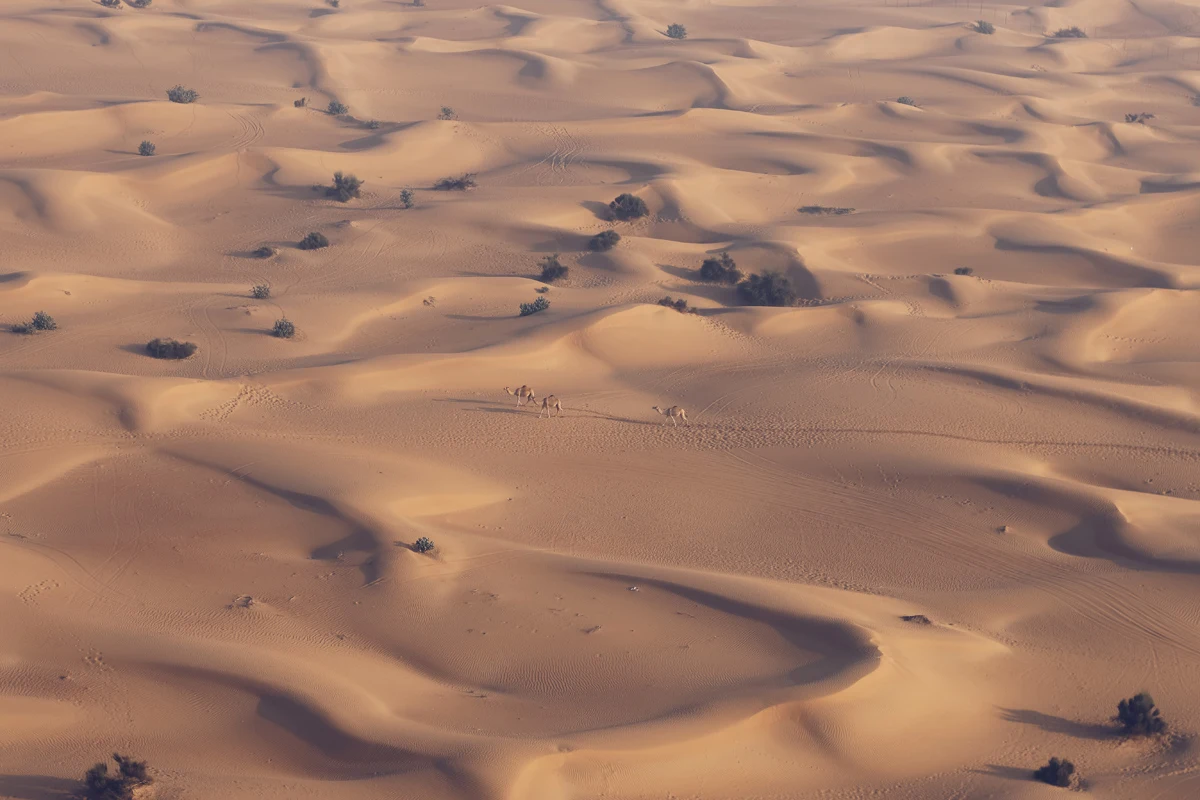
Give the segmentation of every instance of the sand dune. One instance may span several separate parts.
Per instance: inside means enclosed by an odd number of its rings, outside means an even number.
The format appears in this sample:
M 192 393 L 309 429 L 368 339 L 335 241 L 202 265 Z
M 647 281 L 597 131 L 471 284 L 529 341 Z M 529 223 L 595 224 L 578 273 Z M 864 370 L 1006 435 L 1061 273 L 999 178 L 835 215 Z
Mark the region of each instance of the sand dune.
M 1072 759 L 1089 797 L 1182 800 L 1200 793 L 1200 626 L 1200 382 L 1196 371 L 1198 135 L 1196 9 L 1186 3 L 1061 0 L 1025 7 L 942 1 L 703 3 L 583 0 L 475 6 L 451 0 L 167 0 L 110 10 L 91 0 L 10 0 L 0 11 L 0 230 L 0 326 L 52 315 L 58 329 L 0 337 L 0 799 L 55 800 L 74 794 L 85 769 L 116 749 L 149 760 L 156 798 L 422 797 L 430 800 L 1040 798 L 1062 791 L 1031 780 L 1051 755 Z M 699 280 L 701 262 L 727 251 L 743 273 L 779 272 L 797 293 L 791 307 L 744 306 L 736 287 Z M 1118 699 L 1150 690 L 1170 724 L 1166 737 L 1122 739 L 1110 721 Z M 562 400 L 563 414 L 547 420 L 503 390 L 524 385 Z M 160 336 L 198 345 L 181 361 L 151 359 L 145 343 Z M 361 195 L 343 203 L 324 191 L 336 171 L 362 178 Z M 643 199 L 648 216 L 616 221 L 607 204 L 623 192 Z M 568 276 L 543 284 L 540 262 L 556 253 Z M 690 424 L 674 427 L 651 406 L 684 406 Z M 434 187 L 466 173 L 478 184 L 462 192 Z M 169 102 L 175 84 L 199 91 L 197 103 Z M 621 236 L 608 251 L 588 246 L 603 231 Z M 540 297 L 551 307 L 526 317 L 517 308 Z M 281 318 L 296 326 L 291 339 L 270 335 Z M 329 239 L 323 250 L 298 246 L 312 232 Z

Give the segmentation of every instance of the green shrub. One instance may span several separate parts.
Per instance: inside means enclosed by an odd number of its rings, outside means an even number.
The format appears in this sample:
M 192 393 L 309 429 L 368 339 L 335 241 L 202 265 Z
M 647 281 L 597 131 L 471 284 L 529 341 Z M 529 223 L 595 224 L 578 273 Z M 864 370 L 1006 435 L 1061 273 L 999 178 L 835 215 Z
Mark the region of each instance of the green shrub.
M 550 302 L 543 297 L 538 297 L 533 303 L 524 303 L 520 304 L 520 316 L 524 317 L 530 315 L 546 310 L 550 307 Z
M 761 274 L 753 274 L 738 284 L 738 294 L 742 301 L 748 305 L 781 307 L 794 305 L 798 297 L 796 292 L 787 278 L 777 273 L 769 272 Z
M 982 34 L 991 35 L 995 33 L 995 27 L 993 23 L 983 20 L 979 20 L 974 26 L 974 30 Z
M 131 5 L 136 8 L 144 8 L 148 7 L 152 4 L 153 0 L 130 0 Z
M 25 334 L 56 330 L 58 326 L 54 318 L 42 310 L 35 313 L 31 321 L 23 323 L 19 323 L 12 326 L 11 330 L 16 333 Z
M 411 209 L 414 205 L 414 194 L 412 190 L 407 187 L 400 192 L 399 198 L 401 204 L 404 209 Z
M 682 25 L 677 23 L 673 23 L 667 26 L 666 35 L 670 38 L 678 40 L 686 39 L 688 34 L 686 28 Z
M 443 106 L 440 110 L 438 117 L 439 120 L 450 121 L 459 119 L 455 110 L 451 107 L 447 106 Z
M 687 300 L 682 298 L 676 300 L 669 296 L 666 296 L 658 301 L 658 305 L 671 308 L 680 313 L 695 313 L 695 308 L 689 308 Z
M 108 763 L 97 763 L 85 773 L 83 796 L 88 800 L 131 800 L 135 788 L 151 783 L 146 764 L 115 753 L 113 758 L 117 765 L 117 774 L 110 774 Z
M 345 175 L 340 171 L 334 173 L 332 186 L 326 188 L 325 194 L 336 199 L 341 202 L 347 202 L 352 198 L 360 198 L 362 181 L 354 175 Z
M 444 191 L 465 191 L 476 187 L 477 183 L 473 173 L 468 173 L 458 177 L 448 177 L 440 180 L 434 184 L 434 189 Z
M 200 96 L 198 92 L 190 88 L 186 88 L 181 85 L 177 85 L 167 90 L 167 94 L 168 98 L 171 102 L 183 104 L 188 104 L 196 102 Z
M 289 320 L 285 318 L 277 319 L 272 330 L 273 335 L 279 338 L 293 338 L 296 332 L 296 329 L 293 323 Z
M 913 107 L 919 107 L 918 103 L 912 98 L 907 96 L 902 96 L 896 99 L 896 103 L 902 104 Z
M 376 119 L 372 119 L 366 123 L 366 127 L 370 130 L 376 130 L 381 129 L 382 125 L 380 121 Z
M 430 552 L 435 548 L 435 544 L 430 538 L 422 536 L 417 539 L 414 543 L 413 548 L 416 552 L 422 554 Z
M 1087 38 L 1085 31 L 1076 26 L 1069 27 L 1056 30 L 1053 34 L 1053 38 Z
M 1118 705 L 1118 712 L 1114 720 L 1120 724 L 1124 733 L 1128 735 L 1149 735 L 1161 733 L 1166 730 L 1167 725 L 1160 715 L 1160 711 L 1155 705 L 1152 696 L 1144 691 L 1134 696 L 1120 701 Z
M 297 108 L 303 108 L 307 106 L 307 97 L 303 97 L 294 101 L 293 105 Z
M 957 267 L 954 271 L 954 275 L 969 276 L 973 274 L 973 268 L 969 267 Z
M 121 0 L 100 0 L 100 3 L 103 7 L 115 9 L 120 9 L 122 6 Z
M 614 217 L 619 220 L 630 220 L 647 216 L 649 212 L 646 203 L 638 196 L 624 192 L 608 204 Z
M 335 100 L 331 100 L 327 107 L 328 113 L 335 116 L 339 116 L 347 114 L 349 110 L 347 106 L 344 104 Z
M 299 249 L 304 250 L 312 250 L 324 248 L 329 246 L 329 241 L 324 235 L 318 232 L 310 232 L 298 244 Z
M 252 286 L 251 293 L 253 298 L 262 300 L 270 298 L 271 292 L 269 285 L 263 284 Z
M 704 260 L 699 270 L 699 278 L 704 281 L 734 285 L 743 279 L 743 274 L 737 267 L 735 262 L 727 252 L 723 251 L 718 257 L 711 257 Z
M 590 250 L 600 252 L 611 250 L 622 239 L 616 231 L 608 230 L 597 234 L 589 239 L 588 246 Z
M 148 140 L 145 140 L 140 143 L 138 150 L 139 155 L 144 156 L 151 156 L 155 155 L 156 149 L 156 145 Z
M 569 271 L 568 267 L 562 264 L 559 260 L 559 254 L 556 253 L 550 256 L 546 256 L 540 263 L 542 270 L 539 279 L 545 283 L 549 283 L 567 276 Z
M 1073 763 L 1067 760 L 1052 757 L 1047 764 L 1037 769 L 1034 773 L 1034 779 L 1057 787 L 1068 787 L 1071 783 L 1071 778 L 1075 771 Z
M 158 359 L 186 359 L 195 353 L 198 349 L 197 345 L 191 342 L 183 342 L 173 339 L 157 338 L 150 341 L 146 347 L 148 354 Z
M 1125 122 L 1128 123 L 1146 124 L 1150 120 L 1155 119 L 1155 115 L 1153 113 L 1145 112 L 1138 112 L 1134 113 L 1125 113 Z

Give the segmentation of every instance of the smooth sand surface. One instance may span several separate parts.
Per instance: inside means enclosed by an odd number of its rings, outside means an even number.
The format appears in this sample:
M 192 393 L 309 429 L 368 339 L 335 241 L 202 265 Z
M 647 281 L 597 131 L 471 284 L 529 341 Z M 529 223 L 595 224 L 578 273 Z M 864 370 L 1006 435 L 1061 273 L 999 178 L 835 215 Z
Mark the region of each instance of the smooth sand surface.
M 59 330 L 0 338 L 0 798 L 64 800 L 91 764 L 117 749 L 149 760 L 159 799 L 651 800 L 1051 798 L 1063 791 L 1030 780 L 1051 755 L 1070 758 L 1094 798 L 1181 800 L 1200 796 L 1200 339 L 1200 5 L 1194 0 L 1059 0 L 1031 6 L 943 0 L 792 0 L 767 4 L 580 0 L 478 6 L 458 0 L 166 0 L 111 11 L 90 0 L 4 0 L 0 19 L 0 325 L 51 313 Z M 698 281 L 700 262 L 727 249 L 744 272 L 783 272 L 802 298 L 793 308 L 743 307 L 732 288 Z M 1125 740 L 1110 723 L 1118 699 L 1150 690 L 1171 725 L 1168 737 Z M 537 298 L 539 260 L 556 252 L 571 272 L 548 290 L 549 311 L 520 318 L 517 306 Z M 562 401 L 562 417 L 543 419 L 502 389 L 527 384 Z M 156 361 L 143 348 L 155 336 L 197 343 L 190 360 Z M 365 180 L 361 197 L 341 204 L 318 189 L 340 170 Z M 623 191 L 643 198 L 649 217 L 616 223 L 606 204 Z M 437 180 L 469 172 L 479 185 L 468 192 L 434 191 Z M 612 251 L 590 252 L 587 239 L 611 228 L 623 237 Z M 691 425 L 674 427 L 651 406 L 684 406 Z M 330 248 L 304 252 L 295 245 L 309 231 L 327 235 Z M 167 102 L 175 83 L 201 93 L 194 105 Z M 688 300 L 694 315 L 656 305 L 664 295 Z M 293 340 L 269 335 L 279 317 L 296 323 Z M 671 22 L 687 25 L 685 41 L 663 35 Z M 1074 24 L 1087 39 L 1049 35 Z

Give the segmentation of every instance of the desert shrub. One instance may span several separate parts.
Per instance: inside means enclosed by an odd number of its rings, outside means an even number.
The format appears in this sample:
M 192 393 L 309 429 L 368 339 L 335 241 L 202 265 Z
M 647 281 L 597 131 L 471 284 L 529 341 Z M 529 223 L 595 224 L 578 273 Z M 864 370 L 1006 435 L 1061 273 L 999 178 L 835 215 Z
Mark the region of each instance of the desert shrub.
M 340 7 L 340 0 L 327 0 L 328 4 L 335 9 Z
M 957 267 L 954 271 L 954 275 L 959 275 L 968 276 L 973 274 L 973 268 L 969 267 Z
M 335 100 L 331 100 L 327 107 L 328 114 L 339 116 L 347 114 L 349 110 L 345 104 Z
M 325 194 L 336 199 L 341 202 L 347 202 L 352 198 L 360 198 L 362 181 L 354 175 L 346 175 L 339 171 L 334 173 L 332 186 L 326 188 Z
M 616 231 L 608 230 L 597 234 L 589 239 L 588 246 L 590 250 L 600 252 L 611 250 L 622 239 Z
M 848 207 L 828 207 L 820 205 L 809 205 L 798 208 L 799 213 L 813 215 L 828 215 L 832 216 L 843 215 L 847 215 L 853 213 L 856 209 Z
M 1160 710 L 1156 707 L 1151 695 L 1145 692 L 1141 692 L 1134 696 L 1120 701 L 1118 705 L 1118 712 L 1114 720 L 1120 724 L 1124 733 L 1128 735 L 1149 735 L 1161 733 L 1166 730 L 1167 725 L 1160 715 Z
M 1071 778 L 1075 771 L 1073 763 L 1068 760 L 1052 757 L 1047 764 L 1034 771 L 1034 779 L 1054 786 L 1063 787 L 1070 786 Z
M 372 119 L 366 123 L 366 127 L 371 130 L 376 130 L 381 129 L 382 125 L 380 121 L 376 119 Z
M 197 345 L 191 342 L 183 342 L 173 339 L 155 338 L 148 343 L 146 347 L 148 354 L 158 359 L 186 359 L 195 353 L 198 349 Z
M 1072 27 L 1063 28 L 1056 30 L 1053 34 L 1053 38 L 1087 38 L 1086 33 L 1080 28 L 1076 26 L 1070 26 Z
M 329 246 L 329 241 L 324 235 L 318 232 L 310 232 L 298 244 L 299 249 L 304 250 L 312 250 L 324 248 Z
M 43 311 L 40 311 L 35 313 L 30 324 L 36 331 L 49 331 L 57 329 L 57 323 L 50 315 Z
M 412 0 L 412 5 L 416 7 L 421 7 L 425 6 L 425 0 Z
M 448 121 L 453 120 L 457 120 L 458 116 L 455 110 L 451 107 L 447 106 L 442 106 L 438 118 L 440 120 L 444 120 Z
M 268 299 L 271 293 L 269 285 L 264 284 L 259 284 L 252 287 L 251 292 L 252 297 L 256 299 Z
M 138 150 L 139 155 L 144 156 L 151 156 L 155 155 L 156 149 L 156 145 L 148 140 L 145 140 L 140 143 Z
M 263 245 L 252 252 L 252 257 L 263 259 L 273 257 L 276 251 L 271 246 Z
M 919 625 L 932 625 L 932 621 L 925 615 L 921 614 L 914 614 L 912 615 L 903 615 L 899 618 L 903 621 Z
M 629 220 L 647 216 L 649 212 L 645 202 L 641 198 L 629 193 L 623 193 L 609 203 L 609 207 L 614 217 L 619 220 Z
M 699 276 L 701 280 L 732 285 L 736 284 L 743 279 L 743 274 L 737 267 L 735 262 L 727 252 L 723 252 L 717 257 L 711 257 L 704 260 L 699 270 Z
M 413 548 L 417 553 L 426 553 L 432 551 L 436 545 L 434 543 L 430 538 L 422 536 L 417 539 L 414 543 Z
M 1146 112 L 1139 112 L 1135 113 L 1125 113 L 1125 123 L 1132 123 L 1145 124 L 1150 120 L 1154 119 L 1155 115 L 1152 113 Z
M 993 23 L 979 19 L 974 26 L 974 30 L 982 34 L 991 35 L 995 33 L 995 27 Z
M 193 89 L 184 87 L 178 84 L 167 90 L 167 95 L 169 100 L 174 103 L 187 104 L 193 103 L 198 100 L 200 96 L 198 92 Z
M 276 320 L 271 333 L 278 338 L 291 338 L 295 335 L 296 331 L 294 324 L 289 320 L 285 318 Z
M 670 38 L 680 40 L 687 38 L 687 29 L 682 25 L 677 23 L 673 23 L 667 26 L 666 35 Z
M 122 7 L 121 0 L 100 0 L 100 5 L 101 5 L 107 8 L 113 8 L 118 9 Z
M 103 762 L 96 764 L 84 774 L 84 797 L 88 800 L 131 800 L 135 788 L 152 782 L 147 771 L 146 763 L 114 753 L 113 758 L 117 765 L 116 774 L 110 774 L 108 764 Z
M 544 257 L 540 263 L 542 269 L 539 279 L 545 283 L 549 283 L 567 276 L 569 271 L 568 267 L 562 264 L 559 260 L 559 254 L 554 254 L 549 256 Z
M 912 98 L 907 96 L 902 96 L 896 99 L 896 103 L 902 104 L 913 107 L 919 107 L 918 103 Z
M 293 105 L 297 108 L 303 108 L 307 106 L 307 97 L 303 97 L 294 101 Z
M 520 316 L 526 316 L 546 310 L 550 307 L 550 302 L 543 297 L 538 297 L 533 303 L 524 303 L 520 304 Z
M 774 272 L 760 274 L 753 274 L 738 284 L 738 295 L 745 304 L 760 306 L 790 306 L 796 303 L 797 294 L 790 281 L 782 275 Z
M 411 209 L 414 204 L 414 194 L 411 189 L 405 188 L 400 193 L 399 197 L 402 207 L 406 209 Z
M 689 308 L 687 300 L 682 298 L 676 300 L 667 295 L 658 301 L 658 305 L 671 308 L 680 313 L 695 313 L 695 309 Z
M 448 177 L 440 180 L 434 184 L 434 189 L 445 191 L 465 191 L 476 187 L 477 185 L 474 174 L 468 173 L 458 177 Z
M 148 7 L 152 4 L 153 0 L 130 0 L 130 5 L 136 8 L 144 8 Z

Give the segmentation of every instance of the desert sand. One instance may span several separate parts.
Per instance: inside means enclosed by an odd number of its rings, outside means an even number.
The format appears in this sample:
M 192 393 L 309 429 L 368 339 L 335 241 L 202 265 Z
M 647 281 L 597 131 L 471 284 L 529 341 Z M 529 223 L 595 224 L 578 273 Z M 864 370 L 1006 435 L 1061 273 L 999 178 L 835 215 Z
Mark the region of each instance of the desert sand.
M 1065 791 L 1030 780 L 1051 755 L 1072 759 L 1090 797 L 1171 800 L 1200 797 L 1200 266 L 1200 4 L 1195 0 L 1057 0 L 1031 6 L 942 0 L 797 0 L 751 3 L 561 0 L 485 6 L 459 0 L 162 0 L 110 9 L 90 0 L 6 0 L 0 4 L 0 326 L 50 313 L 58 330 L 0 337 L 0 798 L 60 800 L 78 789 L 84 769 L 117 750 L 149 761 L 158 799 L 519 800 L 1052 798 Z M 727 250 L 744 273 L 782 272 L 800 293 L 794 307 L 746 307 L 732 287 L 697 281 L 700 262 Z M 1170 726 L 1166 737 L 1123 739 L 1111 723 L 1119 698 L 1151 691 Z M 197 344 L 188 360 L 150 359 L 144 344 L 159 336 Z M 626 191 L 646 201 L 648 217 L 615 222 L 606 204 Z M 337 170 L 363 179 L 361 196 L 342 203 L 322 192 Z M 539 296 L 539 260 L 557 252 L 570 274 Z M 589 237 L 613 229 L 622 239 L 611 251 L 589 251 Z M 471 191 L 435 191 L 437 180 L 470 172 Z M 532 386 L 539 403 L 519 406 L 503 387 Z M 686 408 L 689 424 L 673 426 L 654 406 Z M 192 105 L 167 101 L 175 84 L 200 92 Z M 546 394 L 559 397 L 563 415 L 538 418 Z M 328 249 L 297 249 L 308 232 L 326 235 Z M 551 308 L 522 318 L 517 307 L 543 296 Z M 663 295 L 686 299 L 696 314 L 657 305 Z M 279 318 L 295 323 L 294 339 L 270 335 Z

